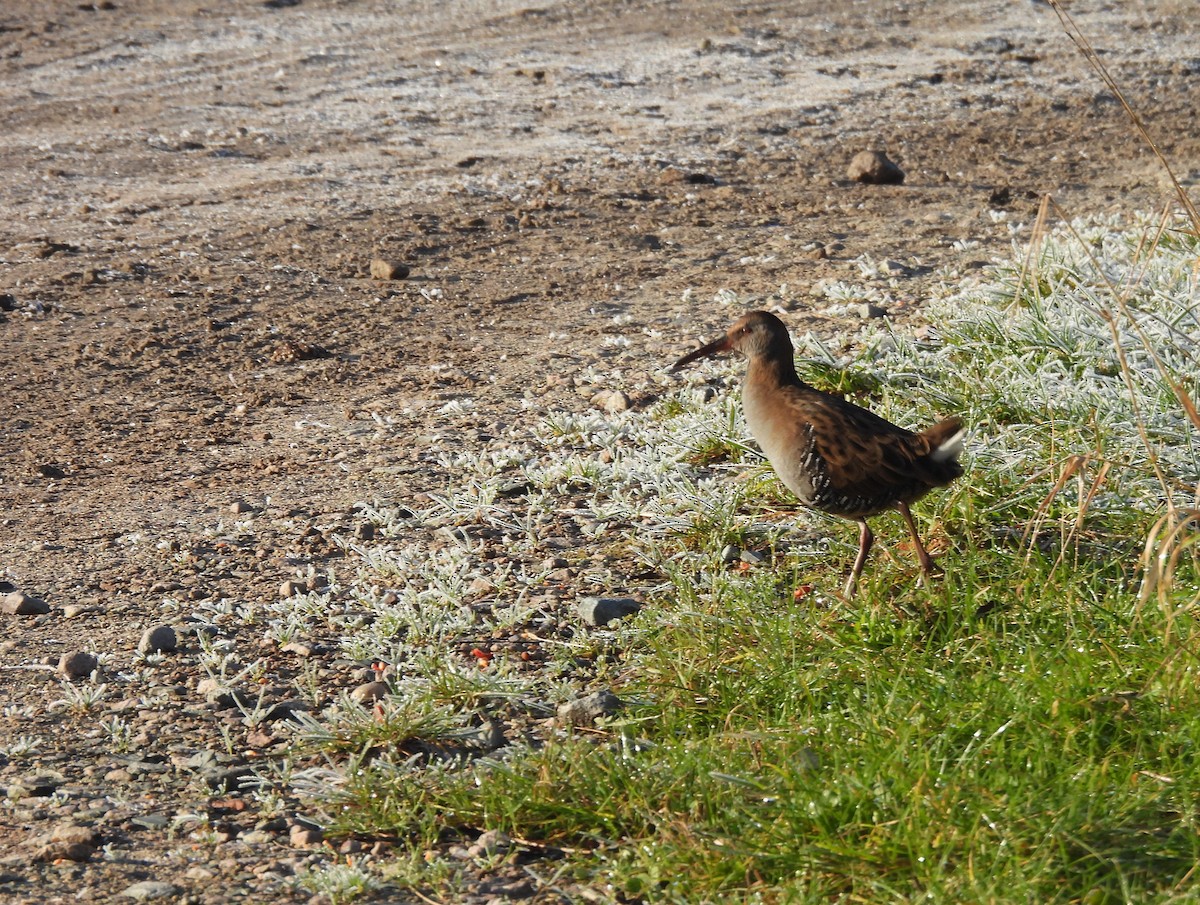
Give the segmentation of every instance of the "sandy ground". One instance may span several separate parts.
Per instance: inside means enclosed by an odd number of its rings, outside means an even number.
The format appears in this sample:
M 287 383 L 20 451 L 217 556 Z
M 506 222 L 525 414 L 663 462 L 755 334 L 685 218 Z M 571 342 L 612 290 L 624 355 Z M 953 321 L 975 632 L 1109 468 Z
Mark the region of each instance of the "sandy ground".
M 0 649 L 0 764 L 11 789 L 42 770 L 60 775 L 68 806 L 39 807 L 17 793 L 0 806 L 0 892 L 10 901 L 102 901 L 137 880 L 169 873 L 186 901 L 285 901 L 294 896 L 268 867 L 290 855 L 278 846 L 242 846 L 218 887 L 178 866 L 165 830 L 129 825 L 135 809 L 112 786 L 113 754 L 93 715 L 53 705 L 64 693 L 46 665 L 79 646 L 128 664 L 143 629 L 163 619 L 162 598 L 271 600 L 282 580 L 335 554 L 322 532 L 350 522 L 356 500 L 412 496 L 453 479 L 428 451 L 478 443 L 514 420 L 585 405 L 571 378 L 587 366 L 617 367 L 632 376 L 659 369 L 735 313 L 713 297 L 729 289 L 745 304 L 779 304 L 793 329 L 816 331 L 837 351 L 851 346 L 858 323 L 821 314 L 810 289 L 834 279 L 876 287 L 901 330 L 917 322 L 927 288 L 1010 252 L 1010 222 L 1030 224 L 1045 193 L 1072 217 L 1157 209 L 1171 199 L 1165 175 L 1042 2 L 691 3 L 638 0 L 587 3 L 156 0 L 91 3 L 6 0 L 0 12 L 0 465 L 0 591 L 18 589 L 50 604 L 46 616 L 8 616 Z M 1186 183 L 1200 177 L 1195 115 L 1200 87 L 1199 25 L 1188 2 L 1074 5 L 1076 17 Z M 36 861 L 37 840 L 64 822 L 93 823 L 124 855 L 85 863 Z M 862 186 L 846 180 L 847 162 L 860 149 L 882 149 L 908 173 L 903 186 Z M 210 536 L 239 500 L 263 515 L 254 545 L 218 548 Z M 180 723 L 170 757 L 213 744 L 216 721 L 196 712 Z M 164 780 L 144 810 L 167 815 L 195 805 L 196 789 Z M 155 705 L 131 686 L 121 693 L 153 731 Z M 406 264 L 405 280 L 372 279 L 373 258 Z M 182 665 L 160 685 L 187 687 L 194 674 Z M 13 743 L 23 737 L 44 740 L 31 754 Z M 862 259 L 894 264 L 864 271 Z

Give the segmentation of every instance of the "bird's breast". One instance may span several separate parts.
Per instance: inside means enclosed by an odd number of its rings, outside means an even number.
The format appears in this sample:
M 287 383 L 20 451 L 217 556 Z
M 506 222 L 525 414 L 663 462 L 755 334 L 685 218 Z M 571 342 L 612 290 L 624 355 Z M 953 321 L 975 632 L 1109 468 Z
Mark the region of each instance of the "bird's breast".
M 817 494 L 813 481 L 817 476 L 813 470 L 814 448 L 811 426 L 801 413 L 781 404 L 779 395 L 769 393 L 749 383 L 743 389 L 743 411 L 750 431 L 780 479 L 803 503 L 812 504 Z

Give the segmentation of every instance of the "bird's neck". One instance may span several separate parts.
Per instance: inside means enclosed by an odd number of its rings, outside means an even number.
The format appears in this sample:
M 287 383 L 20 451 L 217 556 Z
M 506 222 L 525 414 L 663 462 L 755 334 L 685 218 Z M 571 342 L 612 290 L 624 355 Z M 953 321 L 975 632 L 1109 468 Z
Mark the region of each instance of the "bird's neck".
M 807 387 L 799 378 L 796 372 L 792 353 L 790 349 L 785 354 L 761 355 L 750 358 L 748 368 L 747 381 L 760 386 L 769 387 L 796 386 Z

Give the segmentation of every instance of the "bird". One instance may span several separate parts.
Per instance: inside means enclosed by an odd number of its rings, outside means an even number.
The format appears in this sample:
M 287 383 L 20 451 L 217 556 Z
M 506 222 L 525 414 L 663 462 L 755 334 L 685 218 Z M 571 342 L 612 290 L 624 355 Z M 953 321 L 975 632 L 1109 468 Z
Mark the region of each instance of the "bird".
M 859 550 L 844 590 L 844 598 L 852 599 L 875 538 L 866 520 L 892 508 L 899 511 L 909 528 L 923 574 L 933 574 L 933 562 L 919 535 L 909 506 L 934 488 L 948 485 L 964 473 L 958 459 L 963 450 L 965 431 L 960 417 L 949 417 L 920 432 L 911 432 L 839 396 L 818 390 L 801 380 L 795 370 L 793 345 L 786 325 L 771 312 L 756 310 L 744 315 L 721 337 L 680 358 L 671 368 L 672 373 L 695 361 L 727 352 L 737 352 L 749 359 L 742 391 L 742 407 L 749 429 L 782 483 L 807 507 L 856 522 L 860 527 Z

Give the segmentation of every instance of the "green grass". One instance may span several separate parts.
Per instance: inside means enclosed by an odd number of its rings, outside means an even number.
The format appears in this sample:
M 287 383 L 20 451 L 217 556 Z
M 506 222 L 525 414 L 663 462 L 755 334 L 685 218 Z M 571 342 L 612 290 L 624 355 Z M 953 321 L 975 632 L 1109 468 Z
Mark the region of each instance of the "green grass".
M 964 480 L 922 502 L 918 517 L 947 574 L 923 587 L 897 516 L 877 519 L 879 541 L 854 602 L 834 597 L 856 549 L 854 527 L 813 516 L 760 521 L 781 498 L 759 492 L 766 477 L 753 456 L 710 458 L 711 450 L 744 450 L 744 430 L 727 405 L 672 399 L 655 411 L 624 415 L 620 425 L 562 416 L 541 439 L 573 450 L 558 461 L 526 470 L 547 501 L 591 460 L 591 507 L 636 528 L 595 546 L 640 547 L 665 577 L 640 615 L 607 634 L 579 631 L 562 649 L 604 663 L 552 681 L 532 675 L 476 686 L 437 680 L 438 657 L 412 658 L 436 708 L 410 698 L 378 725 L 362 720 L 354 738 L 372 757 L 351 756 L 344 733 L 325 747 L 343 782 L 325 798 L 333 833 L 396 834 L 416 853 L 486 829 L 501 829 L 533 850 L 555 849 L 558 881 L 586 885 L 619 902 L 1183 902 L 1200 900 L 1200 661 L 1198 524 L 1190 520 L 1200 458 L 1183 399 L 1196 398 L 1190 338 L 1199 334 L 1194 242 L 1139 244 L 1141 233 L 1079 225 L 1050 241 L 1047 274 L 1001 267 L 991 283 L 950 294 L 930 310 L 943 342 L 934 349 L 891 336 L 870 380 L 877 410 L 905 425 L 960 411 L 973 431 Z M 528 700 L 562 699 L 590 684 L 610 683 L 629 706 L 594 730 L 541 726 L 534 743 L 482 757 L 409 757 L 410 748 L 379 749 L 386 736 L 411 740 L 431 717 L 461 729 L 473 715 Z M 512 548 L 536 541 L 535 519 L 488 502 L 488 511 L 463 509 L 463 523 L 527 524 Z M 726 542 L 772 547 L 774 558 L 751 568 L 731 568 L 716 555 Z M 428 568 L 427 560 L 407 553 L 400 569 L 380 553 L 364 558 L 362 582 Z M 459 882 L 443 858 L 425 879 L 410 869 L 405 881 L 437 896 Z M 793 539 L 816 533 L 830 540 L 816 550 Z M 587 459 L 594 449 L 616 450 L 608 463 Z M 469 555 L 451 564 L 466 580 Z
M 870 901 L 1042 901 L 1166 901 L 1174 888 L 1196 895 L 1190 872 L 1200 854 L 1198 828 L 1200 701 L 1193 656 L 1180 643 L 1164 644 L 1162 619 L 1131 607 L 1126 577 L 1108 568 L 1058 581 L 1045 560 L 1022 569 L 1020 587 L 989 591 L 996 608 L 975 619 L 979 591 L 1013 575 L 978 556 L 967 581 L 949 579 L 937 589 L 931 620 L 900 619 L 872 593 L 859 606 L 834 610 L 788 599 L 768 572 L 708 600 L 705 608 L 676 611 L 649 637 L 621 694 L 640 703 L 601 736 L 566 736 L 517 758 L 442 772 L 382 769 L 362 775 L 351 789 L 350 811 L 384 827 L 417 829 L 427 844 L 447 827 L 503 829 L 513 835 L 583 850 L 577 868 L 646 901 L 691 902 L 759 893 L 767 901 L 823 901 L 838 895 Z M 1194 641 L 1192 620 L 1174 628 Z

